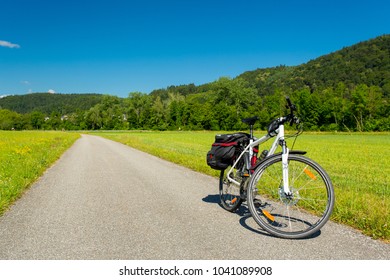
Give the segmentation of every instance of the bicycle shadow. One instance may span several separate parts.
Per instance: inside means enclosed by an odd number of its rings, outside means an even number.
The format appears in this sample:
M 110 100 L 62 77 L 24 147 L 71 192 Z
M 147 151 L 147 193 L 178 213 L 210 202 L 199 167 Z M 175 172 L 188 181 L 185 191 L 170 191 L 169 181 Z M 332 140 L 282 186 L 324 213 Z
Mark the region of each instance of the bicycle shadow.
M 257 229 L 251 226 L 247 223 L 248 218 L 252 218 L 252 216 L 245 202 L 244 202 L 237 211 L 236 211 L 231 214 L 235 214 L 239 216 L 240 218 L 239 222 L 242 227 L 252 232 L 274 238 L 279 238 L 272 235 L 267 232 L 260 227 L 256 225 Z M 226 211 L 221 205 L 220 203 L 220 199 L 219 194 L 214 194 L 216 195 L 209 195 L 201 200 L 207 203 L 214 203 L 219 205 L 222 209 Z M 315 233 L 307 237 L 300 239 L 303 240 L 315 238 L 321 235 L 321 230 L 320 230 Z

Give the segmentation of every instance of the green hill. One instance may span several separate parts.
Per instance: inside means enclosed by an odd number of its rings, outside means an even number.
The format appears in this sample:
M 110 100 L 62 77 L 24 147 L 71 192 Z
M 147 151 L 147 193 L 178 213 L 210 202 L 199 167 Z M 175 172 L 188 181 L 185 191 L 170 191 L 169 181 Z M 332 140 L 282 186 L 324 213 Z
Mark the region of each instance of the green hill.
M 384 35 L 373 39 L 365 41 L 318 58 L 297 66 L 278 66 L 270 68 L 264 68 L 245 72 L 228 82 L 220 80 L 215 82 L 198 86 L 191 85 L 171 86 L 164 90 L 160 89 L 152 92 L 154 100 L 158 96 L 164 101 L 172 93 L 184 95 L 187 101 L 197 99 L 201 103 L 213 103 L 209 110 L 215 110 L 223 104 L 240 109 L 239 116 L 247 114 L 258 115 L 262 117 L 261 128 L 265 128 L 267 123 L 275 112 L 280 113 L 284 96 L 289 95 L 297 104 L 308 129 L 317 130 L 390 130 L 390 63 L 390 35 Z M 230 129 L 239 127 L 231 124 L 239 122 L 239 117 L 227 124 L 225 120 L 218 120 L 218 125 L 202 120 L 201 126 L 208 129 L 213 128 Z M 229 109 L 225 107 L 222 111 L 211 116 L 215 120 L 220 115 L 226 115 L 226 111 L 236 112 L 233 107 Z M 249 95 L 249 91 L 256 96 Z M 208 96 L 203 95 L 207 92 Z M 224 118 L 233 118 L 229 116 Z
M 336 88 L 340 82 L 344 83 L 347 87 L 353 87 L 360 84 L 364 84 L 368 86 L 377 86 L 381 88 L 386 96 L 390 96 L 390 35 L 384 35 L 374 39 L 359 43 L 330 54 L 322 56 L 307 63 L 298 66 L 292 67 L 281 66 L 272 68 L 260 69 L 246 72 L 238 76 L 248 81 L 266 94 L 272 93 L 275 88 L 286 88 L 292 90 L 297 90 L 308 87 L 312 92 L 326 88 Z
M 86 110 L 101 102 L 103 95 L 97 94 L 65 94 L 33 93 L 32 94 L 7 96 L 0 99 L 0 109 L 7 109 L 21 114 L 30 113 L 34 111 L 38 111 L 49 115 L 53 112 L 61 114 L 67 114 L 81 110 Z

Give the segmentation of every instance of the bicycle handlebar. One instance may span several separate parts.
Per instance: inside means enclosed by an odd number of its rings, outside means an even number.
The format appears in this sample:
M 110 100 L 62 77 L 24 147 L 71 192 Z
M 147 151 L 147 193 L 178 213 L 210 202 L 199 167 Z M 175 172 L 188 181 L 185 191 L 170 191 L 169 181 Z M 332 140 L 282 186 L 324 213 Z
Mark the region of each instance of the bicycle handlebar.
M 289 97 L 287 95 L 286 98 L 287 103 L 286 107 L 288 110 L 289 108 L 292 115 L 295 110 L 296 112 L 296 106 L 293 104 L 292 103 Z
M 291 101 L 289 97 L 287 95 L 286 99 L 287 103 L 286 108 L 290 109 L 290 113 L 286 116 L 280 117 L 272 121 L 268 127 L 268 133 L 271 137 L 277 135 L 277 129 L 278 129 L 280 125 L 282 125 L 287 122 L 290 122 L 290 125 L 297 124 L 299 124 L 299 119 L 294 113 L 295 110 L 296 112 L 296 107 Z

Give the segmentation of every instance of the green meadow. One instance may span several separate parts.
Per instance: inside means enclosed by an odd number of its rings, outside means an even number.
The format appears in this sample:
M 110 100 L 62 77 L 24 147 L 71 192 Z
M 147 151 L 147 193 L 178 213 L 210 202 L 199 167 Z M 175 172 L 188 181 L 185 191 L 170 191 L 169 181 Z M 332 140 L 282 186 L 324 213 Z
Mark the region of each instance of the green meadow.
M 76 133 L 56 132 L 30 131 L 0 131 L 0 215 L 18 198 L 20 197 L 27 188 L 43 174 L 43 172 L 55 162 L 65 150 L 69 148 L 80 135 Z
M 374 238 L 390 242 L 390 228 L 390 133 L 304 133 L 295 142 L 294 149 L 308 151 L 307 156 L 321 164 L 329 174 L 334 184 L 336 195 L 336 204 L 331 220 L 351 226 Z M 0 215 L 49 167 L 57 160 L 66 149 L 70 147 L 79 136 L 79 133 L 31 131 L 0 131 Z M 162 158 L 212 176 L 218 176 L 220 172 L 210 169 L 206 164 L 205 158 L 217 132 L 129 132 L 96 132 L 90 133 L 117 141 Z M 210 187 L 210 193 L 218 193 L 218 185 Z M 259 148 L 268 149 L 271 144 L 272 139 Z M 293 142 L 292 137 L 288 142 L 291 149 Z M 257 132 L 256 135 L 260 136 L 265 132 Z
M 376 239 L 380 239 L 390 242 L 390 155 L 390 133 L 304 133 L 295 142 L 294 149 L 308 151 L 307 156 L 318 162 L 329 174 L 333 182 L 336 195 L 336 205 L 331 220 L 351 226 Z M 214 140 L 215 132 L 101 132 L 96 134 L 117 141 L 162 158 L 198 171 L 214 176 L 218 176 L 219 172 L 211 169 L 206 165 L 206 154 Z M 266 143 L 259 149 L 268 149 L 271 144 L 272 139 Z M 210 186 L 210 193 L 217 193 L 218 186 Z M 291 149 L 293 138 L 289 138 L 288 143 Z M 257 132 L 256 135 L 261 136 L 265 132 Z

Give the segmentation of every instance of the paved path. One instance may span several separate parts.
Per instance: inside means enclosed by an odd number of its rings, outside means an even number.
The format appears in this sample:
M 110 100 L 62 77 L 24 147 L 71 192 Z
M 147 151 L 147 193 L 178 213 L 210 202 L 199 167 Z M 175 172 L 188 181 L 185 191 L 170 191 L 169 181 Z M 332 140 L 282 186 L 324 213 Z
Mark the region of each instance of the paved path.
M 390 259 L 390 245 L 366 237 L 351 229 L 329 222 L 315 238 L 302 240 L 287 240 L 271 237 L 259 229 L 243 206 L 238 213 L 232 214 L 222 209 L 218 204 L 217 187 L 218 183 L 215 178 L 203 175 L 143 153 L 123 145 L 95 136 L 83 135 L 61 158 L 54 166 L 50 168 L 0 220 L 0 259 L 143 259 L 348 259 Z

